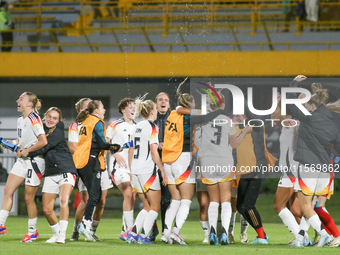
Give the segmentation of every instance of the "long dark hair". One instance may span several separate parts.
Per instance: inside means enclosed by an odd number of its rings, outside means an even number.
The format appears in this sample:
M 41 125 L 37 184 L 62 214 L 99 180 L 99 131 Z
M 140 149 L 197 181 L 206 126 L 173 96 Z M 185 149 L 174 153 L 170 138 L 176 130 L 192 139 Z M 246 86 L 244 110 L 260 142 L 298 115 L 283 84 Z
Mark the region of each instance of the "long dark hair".
M 79 123 L 79 122 L 83 122 L 87 117 L 89 114 L 93 114 L 94 111 L 99 108 L 100 104 L 102 104 L 103 103 L 99 100 L 93 100 L 91 101 L 90 101 L 87 107 L 88 108 L 83 109 L 78 115 L 75 121 Z

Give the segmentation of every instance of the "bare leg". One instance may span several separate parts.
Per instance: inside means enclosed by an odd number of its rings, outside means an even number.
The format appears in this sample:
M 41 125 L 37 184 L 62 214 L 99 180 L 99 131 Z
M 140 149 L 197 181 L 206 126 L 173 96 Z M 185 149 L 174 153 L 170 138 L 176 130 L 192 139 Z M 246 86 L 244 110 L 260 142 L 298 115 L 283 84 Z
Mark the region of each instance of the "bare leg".
M 42 198 L 43 207 L 43 211 L 48 222 L 51 226 L 56 224 L 58 223 L 58 219 L 53 209 L 54 207 L 55 201 L 57 197 L 57 194 L 45 193 L 44 191 Z
M 69 215 L 69 205 L 68 207 L 69 198 L 73 189 L 73 186 L 70 184 L 63 184 L 60 188 L 60 194 L 59 198 L 60 202 L 60 220 L 63 220 L 68 221 Z
M 294 192 L 289 201 L 290 209 L 290 210 L 294 216 L 298 224 L 300 224 L 303 214 L 300 207 L 298 199 L 298 192 Z
M 29 219 L 37 218 L 38 210 L 37 212 L 37 207 L 35 201 L 35 195 L 39 187 L 40 186 L 31 186 L 25 185 L 25 202 L 26 202 Z
M 4 191 L 4 196 L 2 204 L 2 210 L 10 211 L 12 209 L 13 201 L 13 197 L 14 193 L 18 188 L 25 180 L 24 178 L 13 174 L 9 174 Z
M 200 220 L 203 221 L 208 221 L 208 213 L 209 201 L 209 197 L 208 192 L 204 191 L 199 191 L 201 192 L 197 192 L 197 197 L 200 207 Z

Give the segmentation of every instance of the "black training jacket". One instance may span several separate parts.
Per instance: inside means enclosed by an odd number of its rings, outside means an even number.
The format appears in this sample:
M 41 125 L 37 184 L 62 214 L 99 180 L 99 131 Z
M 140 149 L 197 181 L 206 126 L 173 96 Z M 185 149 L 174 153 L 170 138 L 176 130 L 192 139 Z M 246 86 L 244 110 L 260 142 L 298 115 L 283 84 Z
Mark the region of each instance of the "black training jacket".
M 317 170 L 323 169 L 322 166 L 324 164 L 330 166 L 331 148 L 333 146 L 335 150 L 340 151 L 340 132 L 338 128 L 335 124 L 334 116 L 333 112 L 328 109 L 324 106 L 321 106 L 309 115 L 305 115 L 294 105 L 287 105 L 291 112 L 292 117 L 299 120 L 300 124 L 294 159 L 295 160 L 303 164 L 309 165 L 313 164 L 313 167 Z M 299 96 L 294 93 L 288 93 L 286 98 L 296 98 Z M 290 83 L 290 87 L 297 87 L 299 82 L 294 81 Z
M 46 127 L 44 122 L 44 129 L 47 137 L 48 143 L 47 145 L 36 151 L 28 153 L 28 157 L 33 157 L 39 155 L 43 155 L 45 159 L 45 172 L 44 176 L 49 176 L 58 174 L 67 173 L 77 174 L 77 172 L 73 160 L 72 155 L 67 144 L 65 140 L 64 133 L 64 124 L 60 121 L 55 127 L 51 128 Z
M 154 121 L 154 123 L 158 126 L 159 130 L 158 136 L 159 142 L 164 142 L 164 133 L 166 121 L 168 117 L 170 114 L 170 110 L 168 110 L 165 114 L 157 113 L 157 120 Z

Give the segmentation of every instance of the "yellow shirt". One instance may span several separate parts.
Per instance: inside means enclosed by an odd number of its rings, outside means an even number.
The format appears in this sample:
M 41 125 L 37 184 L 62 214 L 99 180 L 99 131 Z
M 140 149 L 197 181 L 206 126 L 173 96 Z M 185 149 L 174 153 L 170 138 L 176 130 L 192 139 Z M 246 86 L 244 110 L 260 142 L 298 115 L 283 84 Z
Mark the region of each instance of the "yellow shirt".
M 82 125 L 79 131 L 79 141 L 75 152 L 73 158 L 76 168 L 76 169 L 80 169 L 84 168 L 87 164 L 89 160 L 91 148 L 92 143 L 93 131 L 96 125 L 99 121 L 102 121 L 104 125 L 104 137 L 106 137 L 106 128 L 105 124 L 102 120 L 97 117 L 92 115 L 88 115 L 88 116 L 82 123 Z M 102 150 L 99 154 L 98 158 L 100 162 L 100 168 L 105 171 L 104 154 L 104 150 Z
M 176 161 L 181 154 L 182 153 L 184 137 L 183 116 L 185 115 L 180 114 L 175 110 L 173 110 L 167 119 L 165 127 L 164 136 L 164 141 L 162 155 L 162 159 L 163 163 L 171 163 Z

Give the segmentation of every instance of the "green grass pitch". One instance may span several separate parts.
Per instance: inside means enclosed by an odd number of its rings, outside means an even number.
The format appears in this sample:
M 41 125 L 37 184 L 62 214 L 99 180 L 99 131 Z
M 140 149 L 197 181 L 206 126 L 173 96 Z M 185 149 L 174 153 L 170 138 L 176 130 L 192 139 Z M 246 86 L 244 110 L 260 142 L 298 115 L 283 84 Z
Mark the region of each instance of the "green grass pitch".
M 6 225 L 8 230 L 7 234 L 0 236 L 0 249 L 1 255 L 6 254 L 53 254 L 72 255 L 123 254 L 204 254 L 257 254 L 261 255 L 298 254 L 339 254 L 339 248 L 289 247 L 285 244 L 293 237 L 282 223 L 264 223 L 264 228 L 268 235 L 270 240 L 269 245 L 252 245 L 240 243 L 239 238 L 240 227 L 238 222 L 236 225 L 235 232 L 235 238 L 236 244 L 228 246 L 214 246 L 207 244 L 201 244 L 204 237 L 203 232 L 198 221 L 189 220 L 185 224 L 181 232 L 181 234 L 187 243 L 187 246 L 161 244 L 159 240 L 159 235 L 154 245 L 150 245 L 128 244 L 119 240 L 119 236 L 121 225 L 121 219 L 113 219 L 103 218 L 98 228 L 97 235 L 104 241 L 95 243 L 85 242 L 82 236 L 78 242 L 74 242 L 68 241 L 72 233 L 73 218 L 70 218 L 67 234 L 67 239 L 65 244 L 46 244 L 45 242 L 52 234 L 47 222 L 43 216 L 40 216 L 38 220 L 38 230 L 40 237 L 35 241 L 31 243 L 22 243 L 20 242 L 27 231 L 27 217 L 9 217 Z M 248 236 L 251 241 L 255 238 L 256 232 L 250 228 L 248 230 Z M 309 233 L 312 238 L 314 235 L 310 229 Z
M 335 254 L 339 254 L 340 248 L 288 247 L 287 244 L 294 236 L 288 231 L 274 211 L 272 207 L 275 195 L 273 194 L 261 194 L 258 199 L 256 206 L 261 215 L 264 229 L 269 237 L 269 245 L 252 245 L 240 243 L 239 235 L 240 231 L 239 214 L 237 214 L 235 233 L 235 238 L 236 244 L 228 246 L 214 246 L 207 244 L 202 244 L 204 235 L 198 220 L 199 216 L 197 200 L 195 197 L 187 221 L 184 225 L 181 234 L 184 239 L 187 243 L 187 246 L 173 245 L 168 245 L 160 243 L 158 235 L 155 245 L 148 245 L 128 244 L 119 240 L 119 236 L 121 229 L 121 210 L 116 210 L 112 211 L 108 210 L 104 211 L 104 216 L 100 223 L 96 234 L 104 241 L 102 242 L 92 243 L 84 241 L 84 237 L 80 237 L 80 241 L 76 242 L 69 241 L 72 233 L 74 218 L 70 217 L 68 226 L 66 243 L 62 245 L 58 244 L 47 244 L 44 242 L 52 236 L 48 223 L 43 215 L 38 216 L 38 230 L 40 237 L 35 241 L 31 243 L 20 243 L 27 231 L 28 218 L 23 216 L 10 216 L 7 221 L 6 225 L 8 231 L 6 235 L 0 235 L 0 255 L 10 254 L 11 255 L 21 254 L 44 255 L 97 255 L 102 254 L 106 255 L 117 254 L 131 255 L 148 254 L 156 254 L 160 255 L 173 254 L 202 254 L 206 255 L 215 254 L 269 255 L 324 254 L 328 255 Z M 326 204 L 327 209 L 331 214 L 336 223 L 340 224 L 340 193 L 336 192 Z M 248 238 L 251 242 L 256 238 L 256 232 L 249 226 L 248 233 Z M 314 237 L 314 232 L 310 227 L 309 234 L 310 237 Z M 161 226 L 160 219 L 157 226 Z

